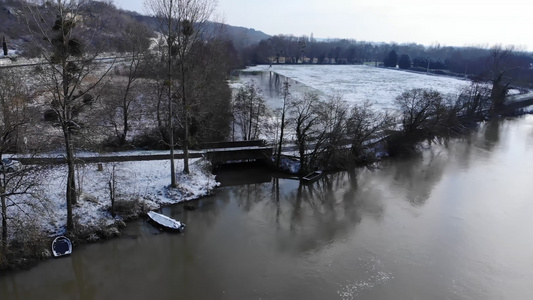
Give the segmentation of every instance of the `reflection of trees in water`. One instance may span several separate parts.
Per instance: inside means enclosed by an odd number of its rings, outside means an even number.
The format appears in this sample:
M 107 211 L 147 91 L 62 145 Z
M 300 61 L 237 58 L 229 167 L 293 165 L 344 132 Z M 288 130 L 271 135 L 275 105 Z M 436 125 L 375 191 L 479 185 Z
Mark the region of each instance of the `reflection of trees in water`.
M 434 147 L 424 150 L 420 156 L 403 161 L 395 161 L 391 163 L 388 171 L 392 176 L 396 192 L 404 192 L 404 199 L 413 205 L 418 206 L 424 205 L 427 200 L 430 196 L 433 189 L 441 179 L 447 164 L 447 151 L 439 147 Z
M 273 236 L 279 248 L 291 252 L 304 252 L 317 250 L 349 235 L 361 221 L 365 215 L 379 219 L 383 214 L 383 209 L 381 205 L 379 191 L 368 188 L 360 188 L 360 182 L 365 180 L 359 171 L 332 174 L 328 174 L 311 184 L 302 184 L 290 179 L 274 178 L 270 183 L 252 184 L 230 187 L 219 189 L 213 199 L 206 198 L 206 203 L 212 204 L 202 207 L 202 222 L 196 226 L 216 226 L 219 215 L 223 210 L 220 205 L 226 205 L 232 202 L 245 214 L 251 214 L 252 218 L 264 220 L 272 223 Z M 198 232 L 209 231 L 209 227 Z
M 76 290 L 78 293 L 79 299 L 95 299 L 96 289 L 94 285 L 89 282 L 86 278 L 84 274 L 88 268 L 84 262 L 84 256 L 80 255 L 72 255 L 71 258 L 73 271 L 75 279 L 76 285 Z
M 493 153 L 497 145 L 501 143 L 502 127 L 502 120 L 493 120 L 482 125 L 475 130 L 461 137 L 450 139 L 447 148 L 450 156 L 454 158 L 457 166 L 462 169 L 466 169 L 470 167 L 471 160 L 474 160 L 480 156 L 487 158 Z
M 323 247 L 350 234 L 361 221 L 364 214 L 371 213 L 379 218 L 383 212 L 383 208 L 369 210 L 367 208 L 376 206 L 367 204 L 373 200 L 365 196 L 365 191 L 358 189 L 358 176 L 356 172 L 346 173 L 342 172 L 325 176 L 312 184 L 301 184 L 280 200 L 287 205 L 280 207 L 288 209 L 288 213 L 281 213 L 282 219 L 279 226 L 284 232 L 278 234 L 278 242 L 280 247 L 299 252 L 306 252 Z
M 270 187 L 272 183 L 266 184 L 251 184 L 243 186 L 240 186 L 233 190 L 235 199 L 236 199 L 238 206 L 242 208 L 246 212 L 250 212 L 255 205 L 260 203 L 265 200 L 270 201 L 270 199 L 273 199 L 272 192 Z
M 528 140 L 528 145 L 533 147 L 533 115 L 529 115 L 531 116 L 527 116 L 525 120 L 529 121 L 526 123 L 530 126 L 527 126 L 531 129 L 529 129 Z
M 449 142 L 447 147 L 451 153 L 453 152 L 457 159 L 457 163 L 459 167 L 464 169 L 469 167 L 471 159 L 473 155 L 474 144 L 475 142 L 475 137 L 473 133 L 472 133 L 460 139 L 455 139 Z
M 485 127 L 483 143 L 481 145 L 485 150 L 490 151 L 500 142 L 500 124 L 501 120 L 495 119 L 488 122 Z

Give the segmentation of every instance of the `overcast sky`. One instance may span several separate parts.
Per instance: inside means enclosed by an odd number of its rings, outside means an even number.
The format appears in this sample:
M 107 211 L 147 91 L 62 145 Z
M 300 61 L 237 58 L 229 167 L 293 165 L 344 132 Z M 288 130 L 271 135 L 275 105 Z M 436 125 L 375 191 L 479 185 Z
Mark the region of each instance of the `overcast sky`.
M 520 46 L 523 50 L 533 51 L 533 1 L 527 0 L 364 0 L 218 0 L 217 14 L 222 17 L 226 24 L 253 28 L 271 35 L 282 34 L 292 34 L 297 36 L 313 34 L 314 38 L 348 38 L 364 41 L 405 43 L 412 42 L 427 45 L 438 43 L 448 46 L 483 45 L 490 46 L 496 44 Z M 122 8 L 143 13 L 143 0 L 115 0 L 116 5 Z

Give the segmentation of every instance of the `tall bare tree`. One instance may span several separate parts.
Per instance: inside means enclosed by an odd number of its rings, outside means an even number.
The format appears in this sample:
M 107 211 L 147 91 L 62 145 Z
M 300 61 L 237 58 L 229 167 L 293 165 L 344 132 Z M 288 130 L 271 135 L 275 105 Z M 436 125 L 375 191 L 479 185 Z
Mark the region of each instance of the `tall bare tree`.
M 284 136 L 284 132 L 286 123 L 285 119 L 287 110 L 289 105 L 288 100 L 289 102 L 290 92 L 290 85 L 287 79 L 283 84 L 281 92 L 281 94 L 283 98 L 283 104 L 281 110 L 280 136 L 276 158 L 276 167 L 279 168 L 280 166 L 280 162 L 282 147 L 283 140 Z
M 165 58 L 167 65 L 167 82 L 168 88 L 167 95 L 169 115 L 169 138 L 171 157 L 171 186 L 176 188 L 176 181 L 174 159 L 174 113 L 173 104 L 177 99 L 181 102 L 183 114 L 184 134 L 181 143 L 184 154 L 184 173 L 189 173 L 189 159 L 188 152 L 189 148 L 190 104 L 188 85 L 190 70 L 196 67 L 191 59 L 193 45 L 205 38 L 207 31 L 206 24 L 215 9 L 216 0 L 145 0 L 145 5 L 148 9 L 158 20 L 159 31 L 164 37 L 166 44 L 166 53 Z
M 129 23 L 126 27 L 121 39 L 122 44 L 121 48 L 125 51 L 124 55 L 128 59 L 123 65 L 117 66 L 118 72 L 112 85 L 108 85 L 109 93 L 106 93 L 106 112 L 110 114 L 109 119 L 114 129 L 118 146 L 123 146 L 126 142 L 131 125 L 132 105 L 135 101 L 139 93 L 137 87 L 140 77 L 147 70 L 147 62 L 146 58 L 150 44 L 150 37 L 152 33 L 148 28 L 139 23 Z
M 435 125 L 439 123 L 440 119 L 442 118 L 443 112 L 446 108 L 442 95 L 437 91 L 429 89 L 412 89 L 404 92 L 395 99 L 395 103 L 402 115 L 402 123 L 404 132 L 411 134 L 417 132 L 423 135 L 435 129 Z
M 316 140 L 317 125 L 319 120 L 319 111 L 322 105 L 321 101 L 316 93 L 307 93 L 300 97 L 295 99 L 291 102 L 289 110 L 291 121 L 294 127 L 296 139 L 296 145 L 298 149 L 300 160 L 300 172 L 303 173 L 307 172 L 309 168 L 309 160 L 307 154 L 307 150 L 311 141 Z
M 464 88 L 460 95 L 458 97 L 456 105 L 458 106 L 460 116 L 468 121 L 474 121 L 481 120 L 485 118 L 491 106 L 491 101 L 490 97 L 491 93 L 491 89 L 489 85 L 483 83 L 477 82 L 472 82 L 468 87 Z
M 513 69 L 518 67 L 512 64 L 510 59 L 513 55 L 514 47 L 503 48 L 500 44 L 491 48 L 489 65 L 487 71 L 486 80 L 492 84 L 491 96 L 492 106 L 490 112 L 491 115 L 497 115 L 503 110 L 507 93 L 511 82 L 511 78 L 508 73 Z
M 326 99 L 319 113 L 320 114 L 319 125 L 320 129 L 317 138 L 315 148 L 313 152 L 315 156 L 320 156 L 320 164 L 328 167 L 329 168 L 342 169 L 345 164 L 346 158 L 340 156 L 345 155 L 345 151 L 342 150 L 347 136 L 347 124 L 349 112 L 349 106 L 346 101 L 344 101 L 341 95 L 329 95 Z
M 372 139 L 376 139 L 383 136 L 383 131 L 394 124 L 394 118 L 386 112 L 382 112 L 374 109 L 372 103 L 367 101 L 352 107 L 350 114 L 347 121 L 347 131 L 351 144 L 351 151 L 354 159 L 356 160 L 360 157 L 368 142 Z
M 261 89 L 252 81 L 247 83 L 242 87 L 239 88 L 234 99 L 233 106 L 234 124 L 240 129 L 243 141 L 258 139 L 261 129 L 261 123 L 267 112 L 265 101 L 261 95 Z
M 101 51 L 95 47 L 92 38 L 97 30 L 98 21 L 96 17 L 83 15 L 83 8 L 91 2 L 87 0 L 57 0 L 46 5 L 39 5 L 38 1 L 29 1 L 25 1 L 27 26 L 33 38 L 33 42 L 40 48 L 42 58 L 47 64 L 39 79 L 44 88 L 48 103 L 57 116 L 57 120 L 63 136 L 68 170 L 66 191 L 67 213 L 67 230 L 72 230 L 74 227 L 72 207 L 77 201 L 77 193 L 75 177 L 75 152 L 74 137 L 81 126 L 78 117 L 80 112 L 87 106 L 92 104 L 92 97 L 88 95 L 97 88 L 112 67 L 113 62 L 103 66 L 95 63 L 95 60 Z
M 24 78 L 20 73 L 13 70 L 4 69 L 0 69 L 0 160 L 3 159 L 5 154 L 18 152 L 18 134 L 28 122 L 27 108 L 29 101 L 28 91 L 24 83 Z M 21 170 L 16 167 L 8 168 L 7 166 L 0 168 L 0 213 L 2 232 L 1 236 L 3 253 L 7 252 L 8 228 L 8 218 L 9 220 L 8 208 L 21 204 L 15 201 L 10 201 L 10 197 L 26 193 L 33 186 L 33 180 L 29 180 L 27 170 Z

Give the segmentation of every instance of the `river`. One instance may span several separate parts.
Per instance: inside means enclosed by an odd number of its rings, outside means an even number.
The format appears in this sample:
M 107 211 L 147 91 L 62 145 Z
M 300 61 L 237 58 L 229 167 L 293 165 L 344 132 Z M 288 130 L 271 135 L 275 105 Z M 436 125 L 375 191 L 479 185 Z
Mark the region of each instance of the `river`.
M 11 272 L 0 276 L 0 299 L 313 299 L 533 299 L 533 175 L 533 115 L 522 118 L 483 124 L 469 136 L 428 147 L 420 156 L 400 161 L 387 161 L 372 169 L 364 168 L 351 172 L 328 174 L 312 185 L 300 185 L 298 180 L 279 178 L 262 169 L 242 170 L 223 170 L 219 176 L 223 184 L 212 196 L 193 202 L 198 208 L 189 212 L 179 205 L 164 208 L 162 212 L 186 223 L 188 228 L 181 234 L 161 233 L 143 220 L 129 223 L 122 238 L 77 247 L 70 257 L 48 260 L 26 271 Z

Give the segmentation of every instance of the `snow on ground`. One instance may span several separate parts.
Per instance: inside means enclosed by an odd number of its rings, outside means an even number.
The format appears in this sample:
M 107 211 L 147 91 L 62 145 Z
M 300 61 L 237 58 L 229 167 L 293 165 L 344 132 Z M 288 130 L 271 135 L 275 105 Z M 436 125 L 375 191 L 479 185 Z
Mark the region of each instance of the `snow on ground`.
M 434 89 L 446 95 L 455 96 L 463 89 L 469 85 L 470 81 L 451 77 L 394 70 L 363 65 L 271 65 L 261 65 L 249 68 L 244 71 L 253 72 L 261 71 L 266 72 L 274 72 L 299 82 L 326 95 L 332 95 L 337 94 L 342 95 L 344 100 L 355 103 L 360 103 L 366 100 L 376 103 L 378 107 L 385 109 L 392 108 L 394 99 L 404 91 L 415 88 L 429 88 Z
M 140 201 L 149 209 L 156 209 L 163 205 L 173 204 L 198 198 L 209 194 L 218 184 L 203 159 L 190 159 L 190 175 L 182 174 L 183 160 L 175 160 L 177 177 L 178 189 L 169 189 L 170 181 L 170 161 L 166 160 L 111 163 L 103 164 L 103 171 L 98 171 L 97 164 L 80 165 L 77 182 L 81 182 L 82 192 L 78 203 L 73 210 L 75 218 L 79 224 L 89 226 L 108 225 L 114 223 L 117 219 L 113 218 L 108 211 L 110 200 L 108 183 L 115 165 L 117 187 L 116 192 L 117 200 Z M 19 221 L 25 220 L 30 221 L 38 227 L 44 234 L 53 235 L 63 233 L 67 215 L 65 198 L 67 165 L 60 165 L 38 170 L 41 180 L 38 189 L 33 192 L 38 195 L 36 199 L 13 198 L 14 202 L 23 203 L 30 201 L 39 205 L 21 205 L 8 208 L 8 215 Z
M 203 160 L 193 159 L 190 166 L 191 175 L 180 174 L 183 167 L 183 160 L 175 160 L 178 177 L 178 189 L 170 191 L 170 164 L 169 160 L 110 163 L 104 164 L 104 171 L 97 171 L 97 164 L 89 164 L 80 166 L 77 182 L 81 182 L 82 190 L 79 203 L 74 208 L 75 219 L 82 225 L 91 226 L 114 223 L 116 221 L 108 211 L 110 204 L 108 181 L 115 165 L 117 180 L 117 199 L 132 201 L 140 200 L 148 209 L 155 209 L 163 205 L 171 204 L 193 199 L 206 195 L 217 185 L 215 178 L 205 166 Z M 250 71 L 273 71 L 297 81 L 324 94 L 342 94 L 346 101 L 357 102 L 369 99 L 385 109 L 391 107 L 393 99 L 407 89 L 416 88 L 433 88 L 447 94 L 456 94 L 461 88 L 466 86 L 469 82 L 453 78 L 405 72 L 365 66 L 274 65 L 270 69 L 267 65 L 246 69 Z M 65 165 L 59 165 L 38 170 L 41 181 L 34 193 L 37 198 L 20 197 L 11 199 L 19 205 L 9 207 L 8 214 L 17 222 L 32 222 L 46 235 L 54 235 L 62 232 L 66 223 L 66 204 L 65 197 L 67 169 Z M 106 155 L 99 153 L 77 153 L 89 156 Z M 291 162 L 286 167 L 290 169 L 298 164 Z M 139 155 L 140 153 L 126 152 L 122 155 Z M 57 153 L 48 153 L 43 156 L 57 156 Z

